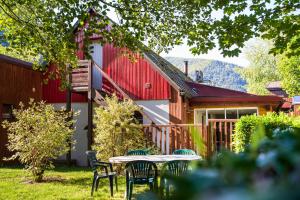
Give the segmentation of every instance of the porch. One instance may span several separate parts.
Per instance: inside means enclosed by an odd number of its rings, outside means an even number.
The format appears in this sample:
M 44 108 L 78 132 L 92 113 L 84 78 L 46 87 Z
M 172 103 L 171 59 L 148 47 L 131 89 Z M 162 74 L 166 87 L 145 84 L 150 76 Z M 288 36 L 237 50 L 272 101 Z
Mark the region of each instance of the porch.
M 150 142 L 146 145 L 149 146 L 152 144 L 159 148 L 162 154 L 172 154 L 173 150 L 186 148 L 188 149 L 192 149 L 202 156 L 207 157 L 211 156 L 214 153 L 224 149 L 232 150 L 233 147 L 232 142 L 232 137 L 237 119 L 208 119 L 207 124 L 177 124 L 159 125 L 155 125 L 151 124 L 143 126 L 144 133 Z

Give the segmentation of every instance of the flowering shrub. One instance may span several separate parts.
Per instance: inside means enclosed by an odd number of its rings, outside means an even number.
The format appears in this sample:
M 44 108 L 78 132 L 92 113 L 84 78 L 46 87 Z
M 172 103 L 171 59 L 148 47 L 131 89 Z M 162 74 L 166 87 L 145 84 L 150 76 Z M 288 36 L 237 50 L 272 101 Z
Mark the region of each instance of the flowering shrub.
M 68 141 L 70 141 L 73 131 L 72 125 L 75 121 L 71 120 L 67 120 L 71 115 L 71 113 L 66 113 L 64 110 L 56 111 L 53 106 L 41 101 L 37 103 L 31 100 L 27 108 L 20 102 L 20 108 L 13 111 L 15 119 L 13 122 L 4 121 L 2 125 L 8 132 L 8 149 L 15 153 L 8 159 L 14 159 L 18 158 L 21 163 L 25 164 L 26 168 L 31 171 L 34 177 L 34 180 L 38 182 L 42 180 L 43 176 L 45 170 L 53 167 L 51 160 L 52 160 L 68 152 L 69 148 Z
M 120 102 L 116 96 L 106 97 L 107 107 L 99 107 L 95 109 L 94 122 L 96 126 L 94 130 L 94 143 L 93 148 L 97 151 L 100 158 L 106 160 L 113 156 L 117 156 L 124 155 L 129 150 L 145 148 L 145 138 L 142 130 L 142 126 L 134 117 L 134 112 L 140 111 L 140 107 L 136 105 L 130 100 L 125 100 Z

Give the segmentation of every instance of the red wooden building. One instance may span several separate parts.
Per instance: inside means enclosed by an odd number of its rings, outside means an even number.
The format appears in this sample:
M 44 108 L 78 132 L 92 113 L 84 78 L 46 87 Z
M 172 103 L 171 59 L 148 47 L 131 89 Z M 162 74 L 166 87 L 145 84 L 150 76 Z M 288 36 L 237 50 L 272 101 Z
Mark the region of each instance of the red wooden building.
M 8 157 L 11 155 L 6 146 L 7 142 L 7 136 L 6 131 L 2 128 L 1 123 L 4 120 L 12 120 L 12 109 L 17 107 L 20 102 L 27 103 L 31 97 L 38 101 L 42 99 L 42 74 L 32 69 L 32 64 L 30 63 L 6 56 L 0 54 L 0 104 L 0 164 L 3 157 Z
M 85 59 L 83 52 L 79 50 L 77 54 L 80 60 L 78 69 L 74 70 L 72 76 L 72 95 L 71 100 L 73 109 L 82 111 L 77 121 L 74 138 L 77 142 L 75 149 L 72 153 L 72 158 L 76 160 L 79 165 L 87 165 L 85 153 L 91 142 L 91 133 L 87 133 L 86 126 L 91 132 L 92 122 L 92 105 L 101 104 L 103 95 L 117 92 L 120 97 L 132 99 L 137 104 L 143 108 L 143 124 L 153 123 L 161 127 L 159 135 L 152 137 L 164 153 L 171 153 L 172 149 L 192 146 L 191 141 L 182 136 L 188 133 L 184 127 L 188 124 L 193 126 L 206 127 L 218 120 L 218 127 L 227 133 L 226 122 L 230 123 L 244 115 L 251 114 L 261 115 L 278 109 L 282 103 L 282 98 L 274 96 L 260 96 L 206 85 L 194 81 L 176 67 L 152 51 L 145 51 L 133 62 L 123 55 L 121 49 L 115 47 L 111 44 L 100 45 L 96 36 L 92 38 L 92 57 L 95 64 Z M 35 97 L 46 101 L 57 107 L 65 106 L 67 93 L 59 90 L 60 80 L 50 80 L 47 85 L 42 85 L 41 73 L 32 71 L 30 63 L 20 64 L 21 61 L 13 61 L 21 66 L 14 66 L 17 70 L 10 76 L 5 76 L 1 72 L 0 77 L 0 84 L 6 86 L 0 88 L 0 105 L 13 104 L 29 97 Z M 76 36 L 79 47 L 83 47 L 83 34 L 79 31 Z M 8 90 L 15 91 L 9 100 L 4 101 Z M 2 64 L 11 62 L 4 59 L 1 64 L 1 70 L 7 65 L 13 66 L 13 64 Z M 9 84 L 7 80 L 16 81 L 16 86 Z M 221 143 L 227 144 L 227 140 L 223 139 Z M 179 131 L 174 134 L 175 129 Z

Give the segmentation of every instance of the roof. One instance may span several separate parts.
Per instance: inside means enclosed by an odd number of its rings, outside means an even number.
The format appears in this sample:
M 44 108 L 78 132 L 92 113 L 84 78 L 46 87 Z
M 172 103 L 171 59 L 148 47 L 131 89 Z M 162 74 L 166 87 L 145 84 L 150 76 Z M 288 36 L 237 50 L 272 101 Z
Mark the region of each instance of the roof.
M 29 62 L 28 62 L 15 58 L 1 54 L 0 55 L 0 60 L 13 64 L 24 67 L 31 69 L 32 69 L 33 64 Z
M 264 96 L 251 94 L 244 92 L 227 89 L 203 84 L 194 82 L 186 82 L 193 91 L 197 92 L 197 96 L 193 96 L 192 101 L 199 102 L 252 102 L 271 103 L 271 102 L 275 103 L 279 103 L 283 101 L 283 99 L 279 97 L 272 95 L 268 95 Z
M 197 91 L 196 93 L 190 86 L 189 88 L 188 82 L 193 82 L 193 80 L 189 77 L 185 75 L 182 71 L 160 56 L 151 50 L 145 50 L 144 53 L 145 57 L 157 67 L 157 68 L 164 76 L 173 86 L 177 86 L 177 88 L 180 92 L 184 92 L 185 95 L 189 97 L 193 97 L 197 95 Z
M 144 51 L 145 56 L 149 61 L 153 63 L 156 68 L 163 74 L 165 78 L 167 78 L 169 82 L 171 82 L 173 86 L 175 85 L 179 91 L 183 92 L 188 97 L 192 99 L 192 101 L 205 102 L 250 102 L 279 103 L 283 101 L 283 99 L 274 95 L 262 96 L 247 93 L 218 87 L 205 85 L 206 84 L 197 83 L 187 76 L 179 69 L 163 58 L 154 52 L 150 50 Z
M 227 97 L 229 102 L 233 97 L 235 101 L 237 101 L 258 100 L 259 102 L 264 101 L 268 102 L 272 101 L 277 102 L 281 102 L 282 98 L 274 96 L 261 96 L 253 95 L 248 93 L 210 86 L 205 85 L 194 82 L 191 78 L 187 76 L 179 69 L 165 59 L 158 55 L 158 54 L 151 50 L 142 43 L 140 43 L 141 47 L 142 47 L 145 58 L 153 64 L 156 68 L 167 80 L 173 87 L 181 92 L 186 96 L 190 98 L 196 99 L 200 99 L 200 97 L 206 97 L 201 99 L 210 98 L 214 100 L 223 98 L 223 100 Z M 78 26 L 78 23 L 74 24 L 75 30 Z M 110 19 L 111 23 L 115 23 L 114 21 Z M 92 10 L 89 10 L 90 13 Z
M 282 88 L 281 86 L 281 82 L 279 81 L 273 81 L 275 82 L 271 82 L 267 85 L 267 89 Z

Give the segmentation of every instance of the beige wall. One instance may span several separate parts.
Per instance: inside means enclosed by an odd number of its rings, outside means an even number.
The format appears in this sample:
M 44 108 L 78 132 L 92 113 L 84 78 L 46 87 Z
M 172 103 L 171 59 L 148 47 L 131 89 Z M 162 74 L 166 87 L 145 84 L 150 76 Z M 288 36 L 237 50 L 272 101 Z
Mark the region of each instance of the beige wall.
M 86 103 L 72 103 L 72 108 L 75 112 L 80 111 L 79 115 L 74 119 L 76 120 L 75 127 L 75 132 L 73 136 L 73 138 L 76 142 L 73 146 L 73 151 L 72 149 L 71 155 L 72 159 L 76 160 L 77 165 L 82 166 L 88 166 L 87 157 L 85 153 L 86 152 L 88 147 L 87 144 L 87 129 L 84 128 L 87 127 L 88 121 L 88 104 Z M 54 103 L 56 104 L 52 104 L 56 109 L 60 109 L 61 107 L 65 107 L 65 103 Z M 66 159 L 65 156 L 61 156 L 59 159 L 63 160 Z

